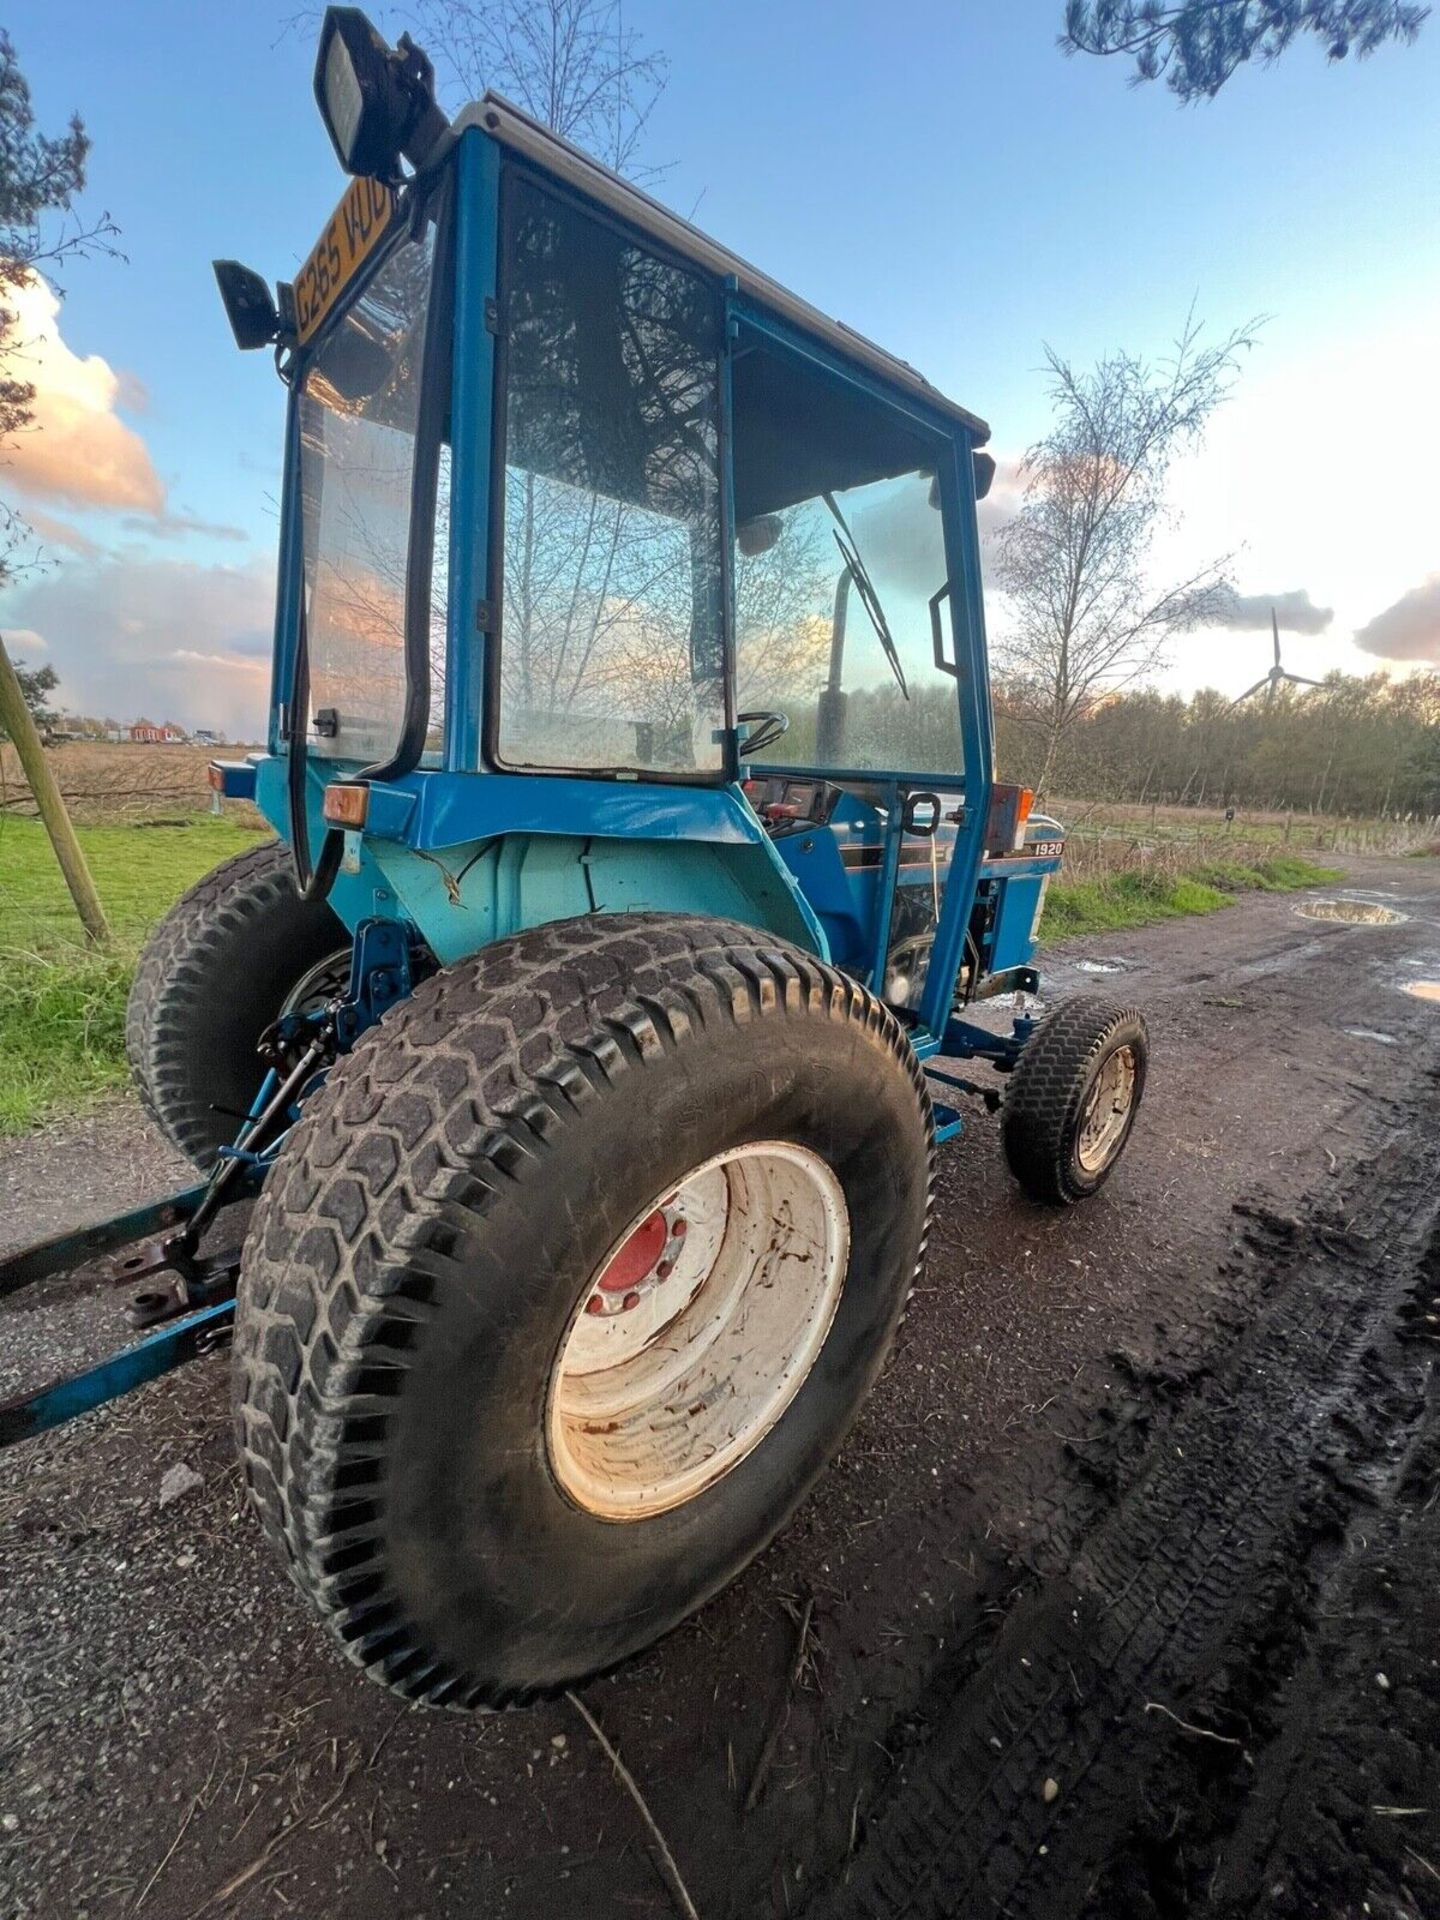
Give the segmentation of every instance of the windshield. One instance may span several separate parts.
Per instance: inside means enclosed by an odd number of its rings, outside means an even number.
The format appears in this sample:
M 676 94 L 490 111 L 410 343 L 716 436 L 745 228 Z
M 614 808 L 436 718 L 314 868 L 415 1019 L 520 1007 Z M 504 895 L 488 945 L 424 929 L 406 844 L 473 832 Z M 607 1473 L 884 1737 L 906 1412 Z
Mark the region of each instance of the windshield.
M 404 635 L 405 593 L 425 330 L 432 276 L 434 225 L 427 222 L 423 237 L 397 248 L 323 342 L 304 375 L 299 398 L 305 595 L 312 727 L 309 750 L 317 756 L 371 762 L 387 757 L 399 739 L 406 707 Z

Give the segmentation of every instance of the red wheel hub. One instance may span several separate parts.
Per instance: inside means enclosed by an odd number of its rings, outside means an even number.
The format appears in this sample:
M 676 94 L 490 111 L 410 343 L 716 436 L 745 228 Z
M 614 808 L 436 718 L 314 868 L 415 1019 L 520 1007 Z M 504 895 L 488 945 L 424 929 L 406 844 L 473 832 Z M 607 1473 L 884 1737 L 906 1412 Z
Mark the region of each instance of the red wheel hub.
M 650 1273 L 659 1259 L 669 1235 L 664 1213 L 657 1209 L 636 1229 L 611 1259 L 598 1281 L 599 1290 L 606 1293 L 627 1293 Z

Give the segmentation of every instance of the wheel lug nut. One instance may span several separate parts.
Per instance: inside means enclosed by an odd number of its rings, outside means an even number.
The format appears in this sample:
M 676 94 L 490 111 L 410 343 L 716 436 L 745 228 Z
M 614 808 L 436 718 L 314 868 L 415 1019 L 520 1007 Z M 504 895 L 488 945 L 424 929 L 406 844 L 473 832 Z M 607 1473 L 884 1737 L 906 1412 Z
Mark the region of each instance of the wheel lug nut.
M 656 1270 L 656 1278 L 659 1282 L 667 1279 L 674 1269 L 674 1261 L 666 1260 L 660 1263 Z
M 679 1218 L 672 1223 L 671 1230 L 672 1235 L 677 1238 L 683 1237 L 688 1232 L 688 1222 L 683 1218 Z
M 591 1315 L 602 1314 L 605 1310 L 604 1303 L 599 1294 L 597 1293 L 591 1296 L 586 1304 L 586 1312 Z
M 636 1291 L 630 1291 L 623 1296 L 622 1305 L 623 1310 L 631 1310 L 639 1305 L 641 1295 Z

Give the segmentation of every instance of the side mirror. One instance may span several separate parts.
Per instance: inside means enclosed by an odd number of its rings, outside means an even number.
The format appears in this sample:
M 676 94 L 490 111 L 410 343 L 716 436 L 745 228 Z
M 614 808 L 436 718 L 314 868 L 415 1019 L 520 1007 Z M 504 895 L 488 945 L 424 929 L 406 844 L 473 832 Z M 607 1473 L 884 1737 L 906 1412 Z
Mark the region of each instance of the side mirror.
M 996 461 L 992 455 L 983 451 L 975 451 L 972 456 L 975 484 L 975 494 L 977 502 L 986 498 L 991 488 L 996 471 Z
M 254 350 L 269 345 L 280 337 L 281 325 L 278 311 L 267 284 L 258 273 L 233 259 L 212 262 L 219 290 L 237 346 L 242 350 Z
M 753 558 L 773 549 L 780 539 L 783 531 L 783 520 L 780 514 L 772 513 L 757 516 L 736 526 L 735 543 L 742 557 Z

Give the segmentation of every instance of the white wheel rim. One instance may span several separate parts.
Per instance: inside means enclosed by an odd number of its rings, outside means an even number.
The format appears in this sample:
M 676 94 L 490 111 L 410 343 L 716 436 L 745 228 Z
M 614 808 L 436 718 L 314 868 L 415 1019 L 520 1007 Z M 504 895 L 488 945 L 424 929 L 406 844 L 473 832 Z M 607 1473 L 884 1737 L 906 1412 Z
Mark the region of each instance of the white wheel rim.
M 838 1179 L 818 1154 L 790 1142 L 759 1142 L 733 1149 L 704 1163 L 638 1213 L 594 1271 L 572 1318 L 552 1373 L 546 1423 L 551 1470 L 573 1503 L 608 1520 L 634 1520 L 672 1509 L 695 1498 L 741 1463 L 776 1425 L 803 1384 L 828 1334 L 842 1292 L 849 1251 L 848 1211 Z
M 1131 1046 L 1125 1045 L 1116 1049 L 1106 1058 L 1091 1088 L 1083 1110 L 1076 1154 L 1084 1171 L 1093 1174 L 1104 1168 L 1118 1149 L 1124 1137 L 1133 1103 L 1136 1072 L 1135 1054 Z

